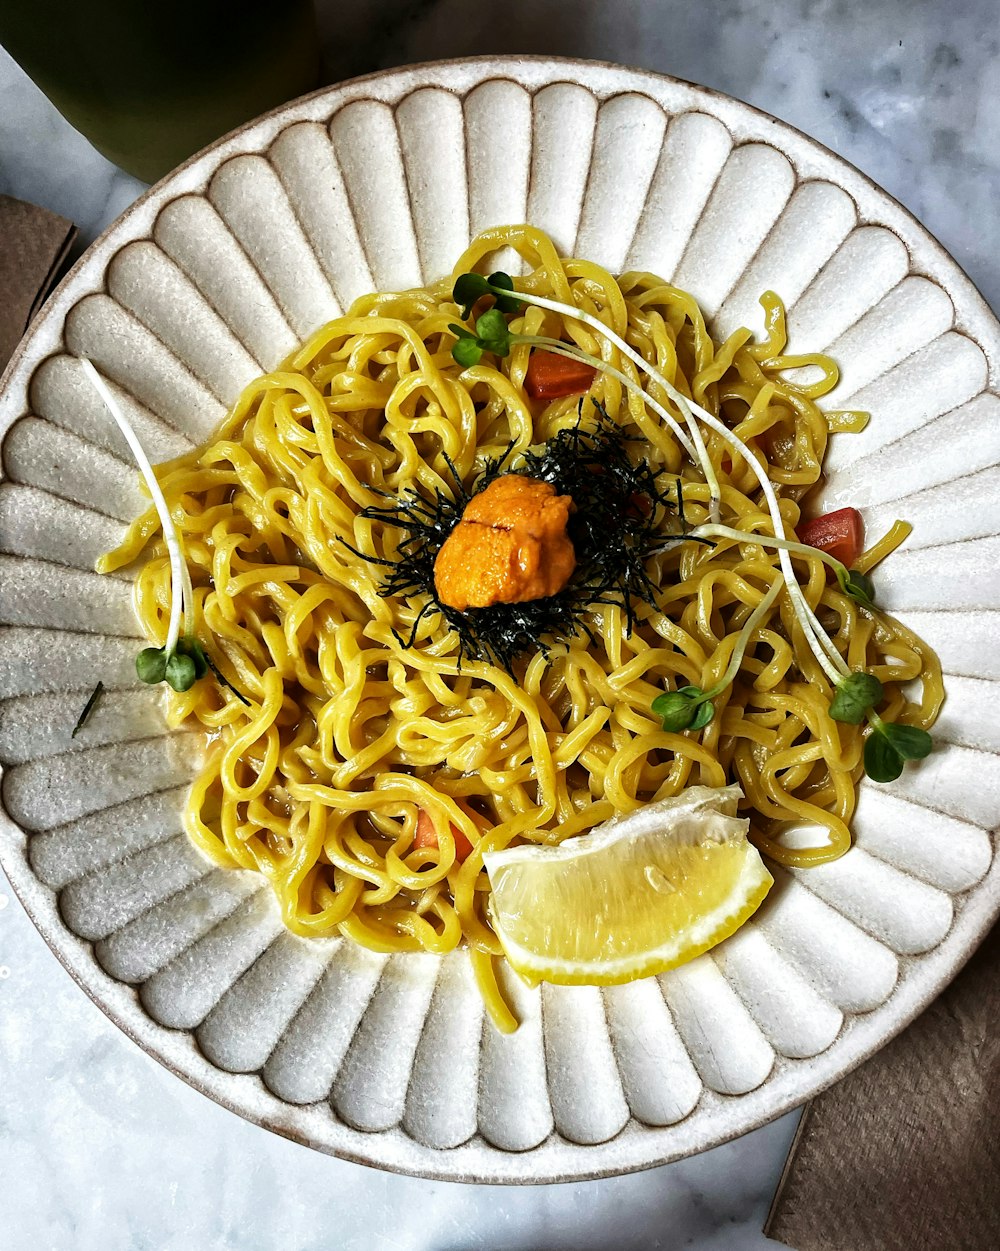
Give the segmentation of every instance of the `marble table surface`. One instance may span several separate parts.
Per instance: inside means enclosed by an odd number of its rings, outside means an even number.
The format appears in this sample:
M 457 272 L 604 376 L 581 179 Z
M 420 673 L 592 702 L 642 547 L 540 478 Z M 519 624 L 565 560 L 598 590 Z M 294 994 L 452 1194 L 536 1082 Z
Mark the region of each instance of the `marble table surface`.
M 675 1248 L 738 1251 L 777 1246 L 759 1232 L 796 1123 L 794 1113 L 740 1140 L 680 1163 L 617 1179 L 559 1186 L 491 1188 L 401 1178 L 321 1156 L 240 1120 L 176 1080 L 119 1033 L 70 981 L 0 880 L 0 1245 L 8 1251 L 72 1248 L 76 1251 L 272 1251 L 536 1251 Z M 1000 308 L 1000 23 L 993 0 L 606 0 L 508 0 L 503 9 L 456 0 L 318 0 L 328 70 L 332 79 L 406 62 L 491 52 L 595 57 L 662 71 L 733 94 L 797 126 L 855 163 L 911 209 L 956 257 L 995 308 Z M 36 202 L 75 220 L 88 243 L 144 189 L 97 154 L 0 49 L 0 192 Z

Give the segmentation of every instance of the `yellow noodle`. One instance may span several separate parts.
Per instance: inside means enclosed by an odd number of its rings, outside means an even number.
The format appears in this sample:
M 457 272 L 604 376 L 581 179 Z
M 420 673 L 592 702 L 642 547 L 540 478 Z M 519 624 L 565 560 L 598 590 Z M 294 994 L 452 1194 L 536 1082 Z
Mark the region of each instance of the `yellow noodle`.
M 488 922 L 482 853 L 521 840 L 550 844 L 692 784 L 740 783 L 754 841 L 770 856 L 787 865 L 819 864 L 846 851 L 860 772 L 863 729 L 831 720 L 829 682 L 807 647 L 786 591 L 760 622 L 734 684 L 716 701 L 717 715 L 702 733 L 665 733 L 649 705 L 661 691 L 692 682 L 707 688 L 725 671 L 740 627 L 779 574 L 776 552 L 751 541 L 675 546 L 649 561 L 660 602 L 637 606 L 638 624 L 629 637 L 620 608 L 604 606 L 589 614 L 595 644 L 582 633 L 524 661 L 516 678 L 484 660 L 459 664 L 458 641 L 435 613 L 422 619 L 413 648 L 402 646 L 424 604 L 381 597 L 380 567 L 361 560 L 346 547 L 391 560 L 401 533 L 358 515 L 389 492 L 449 490 L 448 456 L 469 485 L 483 459 L 542 442 L 578 419 L 575 397 L 533 404 L 522 389 L 528 349 L 463 370 L 451 358 L 448 323 L 457 320 L 448 278 L 425 290 L 367 296 L 315 334 L 279 369 L 249 385 L 213 440 L 158 470 L 194 582 L 199 634 L 221 672 L 249 701 L 245 706 L 210 679 L 171 699 L 171 720 L 200 722 L 211 739 L 187 805 L 187 831 L 201 850 L 223 866 L 251 868 L 267 876 L 287 927 L 303 935 L 339 933 L 378 951 L 447 951 L 465 941 L 490 1013 L 502 1029 L 513 1026 L 492 966 L 499 947 Z M 717 347 L 692 296 L 647 273 L 614 277 L 589 260 L 562 259 L 540 230 L 515 227 L 487 231 L 457 260 L 456 275 L 512 247 L 527 264 L 526 290 L 578 304 L 630 340 L 677 388 L 726 420 L 768 467 L 787 527 L 795 527 L 802 497 L 818 483 L 830 429 L 860 429 L 864 414 L 824 414 L 816 404 L 840 376 L 827 356 L 787 354 L 784 309 L 776 295 L 765 293 L 766 338 L 756 344 L 744 330 Z M 851 668 L 865 668 L 885 681 L 890 713 L 927 727 L 944 697 L 936 657 L 912 632 L 887 617 L 874 618 L 841 593 L 817 556 L 793 557 L 804 592 Z M 612 375 L 600 374 L 591 392 L 642 446 L 651 467 L 680 477 L 692 524 L 709 519 L 709 489 L 668 428 Z M 170 605 L 170 562 L 152 510 L 100 564 L 108 572 L 142 558 L 134 600 L 147 636 L 163 645 Z M 704 431 L 729 523 L 765 535 L 773 532 L 753 475 L 713 431 Z M 640 373 L 612 345 L 581 323 L 530 306 L 512 320 L 512 329 L 573 340 L 640 384 Z M 781 843 L 785 830 L 804 823 L 825 832 L 823 845 L 794 850 Z M 438 847 L 413 846 L 419 809 L 434 822 Z M 895 530 L 858 562 L 868 569 L 901 539 Z M 475 845 L 465 863 L 457 862 L 454 827 Z M 484 836 L 459 801 L 471 801 L 492 826 Z M 912 703 L 898 682 L 922 678 L 921 701 Z M 790 382 L 785 372 L 805 365 L 815 380 Z
M 888 532 L 864 552 L 860 556 L 855 563 L 855 568 L 862 572 L 866 573 L 889 555 L 907 539 L 912 530 L 912 526 L 908 522 L 896 520 Z

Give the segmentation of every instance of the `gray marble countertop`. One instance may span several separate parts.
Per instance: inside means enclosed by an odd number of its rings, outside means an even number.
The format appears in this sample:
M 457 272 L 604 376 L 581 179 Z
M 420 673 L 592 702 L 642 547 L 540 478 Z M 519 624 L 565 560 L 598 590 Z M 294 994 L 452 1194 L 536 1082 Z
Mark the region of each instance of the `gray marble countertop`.
M 0 878 L 0 1244 L 8 1251 L 36 1249 L 195 1251 L 332 1251 L 534 1251 L 675 1248 L 739 1251 L 772 1246 L 759 1232 L 795 1126 L 795 1114 L 699 1157 L 630 1177 L 562 1186 L 485 1188 L 396 1177 L 324 1157 L 242 1121 L 180 1083 L 120 1034 L 63 973 Z M 329 73 L 335 78 L 406 62 L 491 52 L 551 54 L 600 58 L 662 71 L 733 94 L 801 128 L 859 166 L 912 210 L 957 258 L 995 309 L 1000 307 L 1000 30 L 995 0 L 697 0 L 507 0 L 501 21 L 496 7 L 459 0 L 319 0 Z M 85 245 L 144 189 L 97 154 L 0 49 L 0 192 L 36 202 L 77 221 Z

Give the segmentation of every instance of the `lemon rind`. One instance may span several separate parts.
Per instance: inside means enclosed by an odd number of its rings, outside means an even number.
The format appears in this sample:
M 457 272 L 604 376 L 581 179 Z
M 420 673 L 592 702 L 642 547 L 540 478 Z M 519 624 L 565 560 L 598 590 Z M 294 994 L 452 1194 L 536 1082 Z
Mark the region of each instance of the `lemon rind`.
M 560 844 L 539 846 L 536 842 L 484 853 L 483 861 L 488 872 L 524 861 L 535 860 L 542 848 L 547 862 L 555 864 L 562 860 L 574 861 L 587 856 L 599 854 L 623 837 L 623 826 L 629 840 L 653 833 L 673 842 L 693 841 L 704 836 L 704 829 L 699 827 L 692 839 L 678 837 L 678 827 L 685 819 L 708 815 L 716 818 L 720 827 L 727 831 L 726 837 L 717 841 L 743 841 L 749 828 L 749 820 L 735 816 L 737 802 L 743 793 L 739 786 L 733 785 L 722 788 L 696 786 L 687 788 L 678 796 L 647 804 L 633 812 L 618 814 L 589 832 L 571 838 Z

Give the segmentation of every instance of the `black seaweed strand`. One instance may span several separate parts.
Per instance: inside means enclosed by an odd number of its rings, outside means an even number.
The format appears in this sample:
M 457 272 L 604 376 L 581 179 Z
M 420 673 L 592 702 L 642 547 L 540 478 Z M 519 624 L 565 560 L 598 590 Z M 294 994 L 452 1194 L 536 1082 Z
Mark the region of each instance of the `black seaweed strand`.
M 75 738 L 80 730 L 85 725 L 104 690 L 104 682 L 99 680 L 94 688 L 83 709 L 72 731 L 71 738 Z

